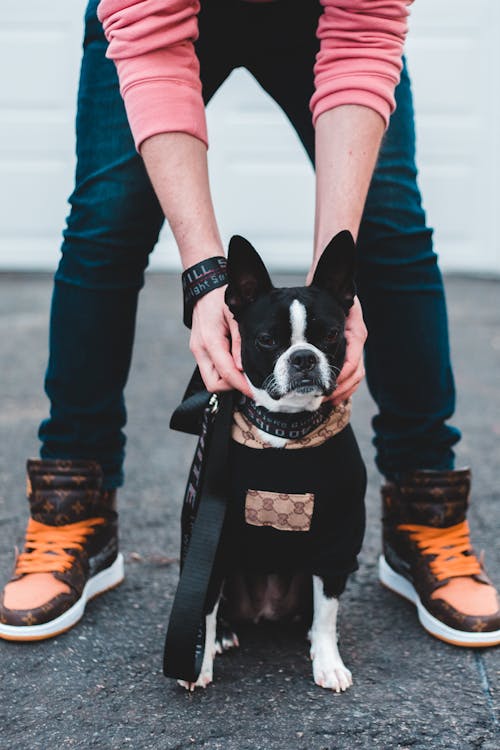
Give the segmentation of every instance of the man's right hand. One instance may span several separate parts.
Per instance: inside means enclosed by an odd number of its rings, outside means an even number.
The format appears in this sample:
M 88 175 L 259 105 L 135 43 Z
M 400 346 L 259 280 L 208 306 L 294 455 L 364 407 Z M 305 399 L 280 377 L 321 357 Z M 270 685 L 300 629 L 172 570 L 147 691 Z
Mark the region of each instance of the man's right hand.
M 246 379 L 242 373 L 239 330 L 237 324 L 225 303 L 224 298 L 225 287 L 220 287 L 208 293 L 196 303 L 193 312 L 190 348 L 195 358 L 205 385 L 209 392 L 217 392 L 234 389 L 252 398 L 252 393 Z

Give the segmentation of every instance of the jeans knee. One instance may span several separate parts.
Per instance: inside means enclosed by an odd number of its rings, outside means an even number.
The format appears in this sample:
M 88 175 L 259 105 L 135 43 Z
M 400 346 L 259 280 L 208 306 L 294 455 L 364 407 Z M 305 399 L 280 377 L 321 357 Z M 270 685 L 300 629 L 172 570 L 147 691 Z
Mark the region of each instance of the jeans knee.
M 98 210 L 84 210 L 72 211 L 68 220 L 61 249 L 62 254 L 55 279 L 93 289 L 141 288 L 143 284 L 143 274 L 148 264 L 149 256 L 157 240 L 161 224 L 153 227 L 145 222 L 141 226 L 130 222 L 130 216 L 126 216 L 110 207 L 106 212 L 101 205 Z
M 396 292 L 419 292 L 443 294 L 443 282 L 437 256 L 433 249 L 432 230 L 425 228 L 414 228 L 409 231 L 388 233 L 384 236 L 377 236 L 377 232 L 370 233 L 371 226 L 367 225 L 359 237 L 358 248 L 358 283 L 360 291 L 364 293 L 371 289 L 377 289 Z
M 399 236 L 421 234 L 431 245 L 432 231 L 427 224 L 426 214 L 422 204 L 422 199 L 417 180 L 417 171 L 412 165 L 399 162 L 387 162 L 378 167 L 372 179 L 363 214 L 360 232 L 365 240 L 374 239 L 383 239 Z
M 437 273 L 437 257 L 433 247 L 433 231 L 427 224 L 425 211 L 422 206 L 421 197 L 417 182 L 417 173 L 411 164 L 386 161 L 374 175 L 366 203 L 358 236 L 359 266 L 384 273 L 396 272 L 433 274 Z
M 103 248 L 91 243 L 76 241 L 69 242 L 64 241 L 61 248 L 61 256 L 55 276 L 56 280 L 94 290 L 119 289 L 127 288 L 134 289 L 140 289 L 144 282 L 144 272 L 148 263 L 148 256 L 140 254 L 131 261 L 120 253 L 119 249 Z
M 63 235 L 62 256 L 56 276 L 59 280 L 91 288 L 141 288 L 143 281 L 143 274 L 148 262 L 149 255 L 156 244 L 163 221 L 163 214 L 150 184 L 143 179 L 137 179 L 134 185 L 129 175 L 119 175 L 120 170 L 107 169 L 105 174 L 90 174 L 83 180 L 79 181 L 70 199 L 71 209 Z

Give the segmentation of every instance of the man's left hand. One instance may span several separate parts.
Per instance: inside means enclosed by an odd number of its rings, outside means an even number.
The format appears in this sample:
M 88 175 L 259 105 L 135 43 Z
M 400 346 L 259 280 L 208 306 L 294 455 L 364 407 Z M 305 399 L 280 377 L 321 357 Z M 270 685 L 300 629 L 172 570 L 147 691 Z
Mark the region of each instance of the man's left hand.
M 364 346 L 367 336 L 367 329 L 365 325 L 359 300 L 356 296 L 346 319 L 345 333 L 347 344 L 346 357 L 337 381 L 337 386 L 330 398 L 335 406 L 347 399 L 355 392 L 365 375 L 363 352 Z

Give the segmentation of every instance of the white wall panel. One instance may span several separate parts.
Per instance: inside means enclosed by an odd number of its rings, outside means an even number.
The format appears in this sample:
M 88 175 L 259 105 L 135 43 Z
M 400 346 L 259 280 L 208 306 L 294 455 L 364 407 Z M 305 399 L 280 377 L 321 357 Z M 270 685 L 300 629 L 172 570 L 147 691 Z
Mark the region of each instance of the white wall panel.
M 500 165 L 500 3 L 496 0 L 417 0 L 412 7 L 411 28 L 407 50 L 416 103 L 420 180 L 430 224 L 435 227 L 436 246 L 445 269 L 500 273 L 499 181 Z M 73 124 L 85 0 L 2 0 L 0 7 L 0 268 L 54 268 L 57 262 L 61 231 L 68 208 L 66 200 L 72 188 L 74 164 Z M 306 268 L 310 256 L 313 221 L 314 183 L 312 171 L 302 148 L 284 116 L 244 71 L 236 71 L 216 96 L 208 111 L 211 146 L 209 156 L 214 200 L 224 239 L 236 232 L 249 236 L 275 267 Z M 166 227 L 151 267 L 178 267 L 177 253 Z
M 500 167 L 499 135 L 500 127 L 499 93 L 500 89 L 500 48 L 498 44 L 500 29 L 500 4 L 494 0 L 478 0 L 474 3 L 445 0 L 417 0 L 413 7 L 407 50 L 413 81 L 417 118 L 418 149 L 421 186 L 430 224 L 435 227 L 435 240 L 443 269 L 500 274 L 500 239 L 497 219 L 500 202 L 500 188 L 497 177 Z
M 66 201 L 72 187 L 74 164 L 74 114 L 82 35 L 82 20 L 86 0 L 25 0 L 21 3 L 11 0 L 2 0 L 0 7 L 0 268 L 53 268 L 57 264 L 61 231 L 68 208 Z

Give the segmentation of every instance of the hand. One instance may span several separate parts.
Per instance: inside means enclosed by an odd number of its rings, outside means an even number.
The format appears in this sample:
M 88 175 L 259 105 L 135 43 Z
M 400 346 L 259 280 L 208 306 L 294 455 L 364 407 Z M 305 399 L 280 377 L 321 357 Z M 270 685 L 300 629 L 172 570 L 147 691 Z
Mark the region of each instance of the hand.
M 190 348 L 195 358 L 205 385 L 209 392 L 216 392 L 235 389 L 251 397 L 252 393 L 246 379 L 242 373 L 239 330 L 237 324 L 225 303 L 224 298 L 225 287 L 220 287 L 203 296 L 195 305 L 193 312 L 192 328 L 190 340 Z
M 367 335 L 367 330 L 363 319 L 362 310 L 359 300 L 356 296 L 346 320 L 345 334 L 347 343 L 346 357 L 337 381 L 337 386 L 330 399 L 336 406 L 351 396 L 355 391 L 364 377 L 365 373 L 363 357 L 363 350 Z

